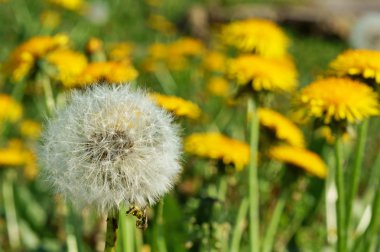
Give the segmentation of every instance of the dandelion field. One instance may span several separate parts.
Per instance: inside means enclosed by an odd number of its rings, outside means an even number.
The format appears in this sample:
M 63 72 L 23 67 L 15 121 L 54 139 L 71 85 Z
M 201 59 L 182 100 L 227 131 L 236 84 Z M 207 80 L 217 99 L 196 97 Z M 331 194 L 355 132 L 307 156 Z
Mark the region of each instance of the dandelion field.
M 380 251 L 380 201 L 379 114 L 380 52 L 367 49 L 353 49 L 343 40 L 317 33 L 305 33 L 290 24 L 280 24 L 264 19 L 231 20 L 211 23 L 207 36 L 196 37 L 187 18 L 188 10 L 195 4 L 210 6 L 216 3 L 191 1 L 185 2 L 171 0 L 121 1 L 42 0 L 38 1 L 0 0 L 0 205 L 0 251 L 64 251 L 75 252 L 98 251 L 232 251 L 341 251 Z

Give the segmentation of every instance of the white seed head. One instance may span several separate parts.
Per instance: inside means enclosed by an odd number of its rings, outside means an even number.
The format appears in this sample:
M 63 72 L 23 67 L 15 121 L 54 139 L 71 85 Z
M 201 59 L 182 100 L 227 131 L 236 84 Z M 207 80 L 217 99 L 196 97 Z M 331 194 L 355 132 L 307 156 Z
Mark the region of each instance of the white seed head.
M 172 122 L 172 117 L 166 112 L 154 105 L 142 91 L 134 90 L 128 85 L 94 85 L 84 91 L 74 91 L 71 96 L 71 102 L 64 108 L 57 111 L 57 116 L 49 121 L 43 134 L 43 143 L 41 147 L 40 156 L 41 163 L 44 168 L 43 174 L 56 190 L 70 200 L 79 208 L 90 205 L 96 207 L 100 213 L 104 213 L 117 209 L 122 202 L 128 205 L 132 204 L 141 207 L 153 204 L 171 188 L 181 169 L 179 162 L 181 150 L 180 140 L 177 127 Z

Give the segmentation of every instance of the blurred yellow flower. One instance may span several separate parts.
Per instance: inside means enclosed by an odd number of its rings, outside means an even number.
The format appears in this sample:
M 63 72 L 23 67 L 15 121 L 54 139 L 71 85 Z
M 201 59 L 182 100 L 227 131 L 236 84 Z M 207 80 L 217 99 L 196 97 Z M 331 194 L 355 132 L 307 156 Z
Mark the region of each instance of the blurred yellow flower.
M 91 54 L 95 53 L 102 50 L 103 48 L 103 42 L 99 39 L 95 37 L 91 37 L 88 41 L 86 45 L 86 51 Z
M 10 140 L 7 147 L 0 148 L 0 166 L 19 166 L 25 164 L 25 160 L 26 154 L 22 147 L 22 142 L 19 140 Z
M 34 66 L 36 61 L 37 60 L 49 52 L 55 49 L 64 47 L 68 44 L 69 40 L 66 35 L 58 35 L 54 36 L 37 36 L 32 38 L 18 46 L 11 54 L 6 68 L 10 73 L 13 80 L 18 81 L 22 80 L 29 72 Z
M 149 6 L 156 7 L 162 4 L 163 2 L 163 0 L 145 0 L 145 1 Z
M 48 10 L 43 12 L 42 12 L 40 16 L 40 21 L 42 26 L 49 29 L 54 29 L 58 27 L 58 26 L 61 22 L 61 17 L 59 13 L 54 11 Z
M 253 53 L 267 57 L 283 57 L 287 54 L 287 50 L 289 43 L 289 39 L 280 27 L 271 21 L 259 19 L 247 19 L 249 20 L 236 21 L 224 26 L 221 33 L 221 40 L 226 44 L 232 46 L 245 53 Z
M 178 97 L 174 96 L 170 96 L 164 95 L 157 93 L 153 93 L 149 95 L 155 103 L 159 106 L 173 113 L 174 115 L 182 117 L 187 117 L 191 119 L 196 119 L 200 117 L 201 113 L 201 109 L 196 104 Z
M 380 114 L 377 94 L 368 86 L 363 83 L 346 78 L 328 78 L 324 79 L 318 80 L 305 87 L 301 92 L 297 100 L 300 110 L 304 117 L 313 117 L 322 119 L 327 124 L 331 123 L 331 121 L 347 121 L 351 123 L 362 120 L 370 116 L 376 115 Z
M 91 84 L 104 81 L 111 83 L 119 83 L 131 81 L 137 78 L 138 74 L 137 70 L 131 65 L 124 62 L 117 62 L 109 61 L 107 62 L 96 62 L 90 63 L 78 77 L 77 82 L 80 86 Z
M 227 97 L 229 94 L 229 86 L 228 82 L 225 78 L 221 77 L 213 77 L 211 78 L 210 78 L 207 84 L 207 88 L 209 92 L 216 96 L 225 97 Z
M 203 65 L 206 70 L 213 72 L 218 72 L 223 73 L 225 70 L 226 66 L 226 62 L 227 60 L 225 55 L 217 51 L 208 51 L 203 58 Z
M 25 154 L 25 160 L 24 173 L 25 177 L 29 179 L 33 179 L 37 176 L 38 172 L 37 159 L 36 155 L 33 151 L 29 150 L 27 150 Z
M 32 120 L 23 120 L 20 125 L 20 131 L 21 135 L 27 138 L 33 139 L 37 139 L 40 137 L 41 133 L 41 127 L 40 123 L 37 122 Z
M 337 56 L 337 58 L 330 63 L 330 67 L 333 72 L 334 73 L 339 76 L 359 76 L 366 79 L 374 79 L 379 85 L 380 81 L 380 53 L 379 51 L 360 49 L 350 49 Z
M 165 59 L 164 59 L 170 70 L 183 70 L 188 63 L 188 58 L 202 55 L 204 51 L 204 46 L 201 41 L 191 38 L 185 37 L 177 40 L 168 45 L 167 49 L 167 53 Z
M 277 138 L 284 141 L 292 146 L 299 147 L 305 147 L 305 142 L 304 137 L 302 131 L 291 121 L 279 113 L 270 109 L 264 108 L 259 108 L 258 111 L 260 123 L 263 126 L 272 130 Z
M 109 54 L 109 58 L 113 61 L 118 61 L 127 60 L 131 57 L 134 47 L 135 46 L 131 43 L 127 42 L 123 42 L 121 43 L 117 43 L 110 46 Z
M 48 0 L 49 2 L 63 8 L 73 11 L 77 11 L 82 10 L 82 9 L 84 6 L 84 1 L 82 0 Z
M 199 40 L 189 37 L 183 37 L 171 43 L 169 47 L 169 55 L 172 54 L 186 56 L 196 56 L 200 55 L 205 52 L 204 51 L 205 49 L 203 43 Z
M 25 158 L 25 152 L 23 146 L 23 142 L 19 139 L 9 139 L 6 145 L 0 148 L 0 165 L 20 165 L 24 164 Z
M 229 61 L 227 71 L 227 76 L 232 79 L 235 80 L 238 85 L 246 85 L 251 84 L 254 91 L 280 91 L 289 92 L 293 90 L 297 87 L 297 71 L 292 61 L 288 58 L 280 59 L 271 59 L 265 58 L 255 55 L 243 55 Z
M 50 53 L 46 56 L 46 60 L 57 68 L 58 71 L 54 78 L 62 83 L 66 87 L 71 87 L 75 86 L 78 77 L 84 70 L 88 65 L 86 57 L 82 54 L 68 49 L 59 49 L 61 50 L 56 50 Z
M 152 44 L 151 44 L 148 49 L 148 51 L 149 57 L 150 57 L 156 60 L 163 59 L 167 56 L 169 49 L 168 50 L 168 46 L 169 45 L 157 42 Z
M 237 170 L 241 170 L 248 164 L 249 160 L 249 147 L 246 143 L 236 140 L 227 137 L 219 133 L 196 133 L 187 137 L 184 141 L 184 149 L 187 153 L 195 155 L 206 158 L 221 160 L 225 165 L 231 164 L 235 166 Z
M 148 18 L 148 23 L 149 27 L 163 34 L 165 34 L 170 35 L 175 33 L 176 32 L 176 28 L 174 24 L 170 22 L 167 18 L 161 15 L 153 14 L 151 14 Z
M 17 121 L 21 118 L 23 110 L 22 105 L 17 102 L 10 96 L 6 94 L 0 94 L 0 122 L 6 121 L 15 122 Z
M 278 146 L 272 147 L 269 151 L 269 156 L 275 160 L 300 168 L 315 176 L 322 178 L 326 178 L 327 174 L 327 166 L 319 156 L 315 153 L 303 148 L 294 147 L 290 146 Z
M 336 140 L 336 138 L 330 126 L 322 126 L 315 131 L 315 134 L 320 137 L 325 139 L 328 144 L 334 144 Z M 342 137 L 343 142 L 347 142 L 351 139 L 350 135 L 348 131 L 345 131 L 342 136 Z
M 172 42 L 167 44 L 157 43 L 152 44 L 149 49 L 148 57 L 144 60 L 143 66 L 146 71 L 156 71 L 156 63 L 164 63 L 171 70 L 178 71 L 184 69 L 188 63 L 188 58 L 202 55 L 205 49 L 201 41 L 191 38 L 184 37 Z
M 24 147 L 21 140 L 17 139 L 12 139 L 8 141 L 7 146 L 0 148 L 0 167 L 19 166 L 24 166 L 24 174 L 28 179 L 32 179 L 36 176 L 38 171 L 37 168 L 36 156 L 34 152 L 29 149 Z

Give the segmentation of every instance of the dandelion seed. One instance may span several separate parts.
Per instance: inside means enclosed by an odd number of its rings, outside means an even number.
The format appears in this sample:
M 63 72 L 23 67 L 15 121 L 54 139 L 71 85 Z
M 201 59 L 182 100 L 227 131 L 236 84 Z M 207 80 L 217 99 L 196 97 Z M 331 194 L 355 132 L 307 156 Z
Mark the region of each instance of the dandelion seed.
M 141 209 L 153 204 L 171 188 L 181 169 L 179 164 L 180 144 L 177 127 L 173 125 L 171 116 L 166 112 L 155 106 L 147 96 L 141 91 L 135 91 L 128 85 L 95 85 L 82 92 L 76 91 L 72 92 L 71 102 L 64 108 L 58 111 L 55 119 L 50 120 L 43 135 L 43 144 L 41 148 L 40 159 L 43 166 L 45 176 L 57 191 L 73 202 L 77 207 L 92 206 L 96 207 L 100 213 L 106 213 L 118 208 L 123 202 L 127 206 L 135 206 Z

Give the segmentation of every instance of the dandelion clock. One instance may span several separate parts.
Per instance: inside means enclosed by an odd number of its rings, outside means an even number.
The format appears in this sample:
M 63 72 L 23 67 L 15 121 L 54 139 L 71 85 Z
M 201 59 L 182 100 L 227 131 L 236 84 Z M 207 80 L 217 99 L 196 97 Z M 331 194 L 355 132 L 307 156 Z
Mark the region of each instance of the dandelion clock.
M 177 126 L 172 123 L 172 118 L 168 113 L 154 105 L 144 92 L 132 89 L 129 85 L 94 85 L 85 90 L 72 92 L 70 101 L 67 106 L 57 111 L 55 118 L 49 120 L 43 134 L 43 142 L 40 153 L 40 159 L 44 169 L 43 173 L 56 192 L 61 194 L 76 207 L 80 209 L 87 206 L 93 207 L 101 214 L 115 215 L 123 204 L 130 208 L 129 212 L 140 218 L 139 224 L 144 225 L 145 208 L 153 204 L 166 193 L 170 190 L 180 171 L 179 161 L 181 149 Z M 107 225 L 107 240 L 109 227 Z

